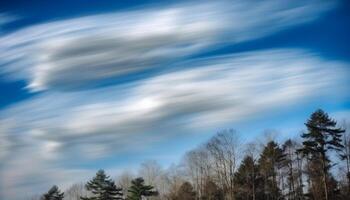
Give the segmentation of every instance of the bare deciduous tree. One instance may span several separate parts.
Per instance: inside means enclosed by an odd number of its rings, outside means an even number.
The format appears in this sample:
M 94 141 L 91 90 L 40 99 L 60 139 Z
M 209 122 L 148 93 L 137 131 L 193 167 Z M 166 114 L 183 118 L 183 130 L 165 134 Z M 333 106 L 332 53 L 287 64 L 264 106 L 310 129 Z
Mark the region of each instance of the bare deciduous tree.
M 226 193 L 229 200 L 235 200 L 235 191 L 234 174 L 238 165 L 241 154 L 242 145 L 239 136 L 236 131 L 232 130 L 226 130 L 218 133 L 218 134 L 211 138 L 207 145 L 208 150 L 213 158 L 215 167 L 214 169 L 217 179 L 222 187 Z
M 211 170 L 212 169 L 211 165 L 209 153 L 206 148 L 202 146 L 198 148 L 187 153 L 185 157 L 185 163 L 188 174 L 191 180 L 193 186 L 196 191 L 196 194 L 198 198 L 202 198 L 201 197 L 203 193 L 205 183 L 210 180 Z
M 125 171 L 119 175 L 116 179 L 116 184 L 117 186 L 122 188 L 123 196 L 126 197 L 128 192 L 128 188 L 131 186 L 131 182 L 134 178 L 134 175 L 128 171 Z
M 88 195 L 88 191 L 85 188 L 83 183 L 76 183 L 78 184 L 74 184 L 65 191 L 65 200 L 80 200 L 81 195 L 82 196 L 86 196 Z
M 346 172 L 345 172 L 347 179 L 348 196 L 349 194 L 350 196 L 350 122 L 348 122 L 345 120 L 343 120 L 342 125 L 342 127 L 345 131 L 343 135 L 343 146 L 342 150 L 340 154 L 341 159 L 345 162 L 345 166 Z

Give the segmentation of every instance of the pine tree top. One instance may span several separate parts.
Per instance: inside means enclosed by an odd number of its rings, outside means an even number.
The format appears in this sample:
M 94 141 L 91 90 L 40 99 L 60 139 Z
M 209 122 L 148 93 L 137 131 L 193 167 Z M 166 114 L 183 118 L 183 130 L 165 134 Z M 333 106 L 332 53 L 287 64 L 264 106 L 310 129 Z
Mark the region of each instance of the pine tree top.
M 58 187 L 55 185 L 51 187 L 47 193 L 43 195 L 41 199 L 44 200 L 62 200 L 64 196 L 64 193 L 60 191 Z
M 117 187 L 114 182 L 110 177 L 105 174 L 104 170 L 99 170 L 96 174 L 96 176 L 86 184 L 85 188 L 93 194 L 93 196 L 91 197 L 83 197 L 80 199 L 85 200 L 121 200 L 122 198 L 123 192 L 122 194 L 122 189 Z
M 319 109 L 312 113 L 306 124 L 307 132 L 302 134 L 302 138 L 304 138 L 303 147 L 302 151 L 306 154 L 312 154 L 319 153 L 324 154 L 330 149 L 338 151 L 343 147 L 341 143 L 341 139 L 342 133 L 346 131 L 335 126 L 337 125 L 336 121 L 329 117 L 327 113 L 320 109 Z
M 154 187 L 150 185 L 145 185 L 144 180 L 142 177 L 140 177 L 133 180 L 132 180 L 131 184 L 132 184 L 128 191 L 129 193 L 128 197 L 126 198 L 129 200 L 139 200 L 143 197 L 141 196 L 154 196 L 158 195 L 158 191 L 154 191 Z

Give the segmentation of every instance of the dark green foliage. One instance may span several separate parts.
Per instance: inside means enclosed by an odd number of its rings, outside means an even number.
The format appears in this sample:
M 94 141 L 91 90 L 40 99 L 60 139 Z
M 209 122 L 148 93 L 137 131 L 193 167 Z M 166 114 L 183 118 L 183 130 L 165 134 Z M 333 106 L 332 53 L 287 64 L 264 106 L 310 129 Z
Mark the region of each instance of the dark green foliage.
M 305 125 L 307 128 L 307 132 L 302 134 L 303 142 L 303 147 L 299 151 L 303 153 L 310 161 L 311 167 L 309 164 L 309 175 L 312 182 L 313 180 L 313 187 L 323 187 L 323 196 L 328 200 L 330 196 L 330 188 L 328 184 L 330 180 L 329 175 L 329 171 L 332 166 L 327 154 L 329 150 L 341 151 L 343 147 L 342 142 L 342 134 L 346 131 L 340 128 L 336 128 L 337 123 L 332 119 L 324 111 L 319 109 L 315 111 Z M 320 194 L 320 191 L 314 189 L 314 191 L 310 191 L 310 195 L 316 196 Z M 321 174 L 314 174 L 318 172 Z M 315 170 L 318 168 L 320 170 Z
M 297 167 L 299 162 L 298 157 L 296 153 L 297 148 L 297 144 L 294 140 L 289 139 L 283 144 L 282 148 L 284 152 L 285 155 L 285 159 L 284 164 L 287 172 L 286 185 L 288 189 L 288 193 L 284 195 L 289 199 L 298 199 L 302 198 L 303 194 L 303 188 L 302 171 L 301 166 Z
M 263 195 L 265 199 L 270 199 L 272 200 L 279 199 L 281 195 L 281 193 L 277 183 L 277 170 L 283 167 L 285 159 L 285 154 L 284 154 L 282 149 L 278 146 L 278 144 L 273 141 L 270 141 L 264 148 L 258 163 L 259 165 L 259 169 L 260 175 L 261 173 L 264 194 Z
M 64 193 L 60 191 L 58 187 L 55 185 L 53 186 L 52 186 L 50 190 L 45 194 L 41 197 L 41 200 L 62 200 L 64 196 Z
M 86 184 L 85 188 L 93 194 L 93 196 L 91 197 L 81 197 L 82 200 L 122 200 L 122 190 L 121 188 L 117 188 L 114 182 L 107 176 L 103 170 L 99 170 L 94 178 Z
M 154 187 L 150 185 L 145 185 L 144 180 L 144 179 L 140 177 L 133 180 L 132 179 L 131 186 L 128 191 L 129 193 L 127 197 L 127 200 L 141 200 L 142 198 L 143 197 L 154 196 L 158 195 L 158 192 L 154 190 Z
M 258 167 L 255 163 L 254 159 L 250 156 L 246 156 L 243 160 L 239 168 L 235 174 L 234 181 L 235 179 L 235 184 L 239 186 L 236 192 L 236 199 L 240 200 L 241 199 L 253 199 L 257 196 L 261 196 L 261 190 L 258 189 L 261 184 L 261 179 L 259 175 L 259 171 Z M 260 191 L 260 194 L 257 195 L 257 191 Z
M 303 148 L 300 150 L 305 154 L 310 154 L 314 156 L 320 156 L 326 158 L 326 154 L 328 150 L 333 150 L 340 151 L 343 147 L 342 142 L 342 134 L 346 131 L 340 128 L 336 128 L 337 123 L 332 119 L 324 111 L 319 109 L 312 114 L 310 118 L 305 125 L 306 125 L 308 131 L 301 136 L 304 140 L 303 144 Z

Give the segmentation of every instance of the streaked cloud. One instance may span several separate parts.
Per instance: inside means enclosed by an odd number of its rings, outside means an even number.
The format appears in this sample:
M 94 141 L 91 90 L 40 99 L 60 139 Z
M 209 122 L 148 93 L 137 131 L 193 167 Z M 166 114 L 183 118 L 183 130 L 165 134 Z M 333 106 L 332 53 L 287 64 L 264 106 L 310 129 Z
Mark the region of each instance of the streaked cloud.
M 218 3 L 206 1 L 199 3 L 184 3 L 166 7 L 148 8 L 131 11 L 90 16 L 44 23 L 27 27 L 0 37 L 0 65 L 6 66 L 2 71 L 13 79 L 27 80 L 29 90 L 38 91 L 50 89 L 57 90 L 73 90 L 100 85 L 107 81 L 114 81 L 126 76 L 156 68 L 162 68 L 182 59 L 223 44 L 236 43 L 261 37 L 284 29 L 294 25 L 308 22 L 317 18 L 326 11 L 334 7 L 334 3 L 322 1 L 280 1 L 225 1 Z
M 206 116 L 206 122 L 222 122 L 238 119 L 264 109 L 305 99 L 317 95 L 332 93 L 336 94 L 346 89 L 346 85 L 342 88 L 340 83 L 348 82 L 346 64 L 323 60 L 310 52 L 294 50 L 282 50 L 278 50 L 252 52 L 228 56 L 211 58 L 181 63 L 184 69 L 166 72 L 154 77 L 127 85 L 77 92 L 63 92 L 45 93 L 25 102 L 16 105 L 3 113 L 7 118 L 6 124 L 12 124 L 11 120 L 15 121 L 23 126 L 28 125 L 24 130 L 32 130 L 31 135 L 38 138 L 57 141 L 91 136 L 96 133 L 101 134 L 130 134 L 154 129 L 153 124 L 162 124 L 175 118 L 184 118 L 188 119 Z
M 337 4 L 319 0 L 309 1 L 271 1 L 223 1 L 219 3 L 209 1 L 182 3 L 170 6 L 151 7 L 133 10 L 65 19 L 27 26 L 10 33 L 0 34 L 0 76 L 10 81 L 23 80 L 27 82 L 27 88 L 31 91 L 42 91 L 24 101 L 15 104 L 0 112 L 0 194 L 15 199 L 22 197 L 18 192 L 33 193 L 46 190 L 48 182 L 66 186 L 94 174 L 81 166 L 86 163 L 144 150 L 177 134 L 191 134 L 232 125 L 295 105 L 323 98 L 348 98 L 349 84 L 349 63 L 325 59 L 313 52 L 297 49 L 274 49 L 195 59 L 196 55 L 222 47 L 260 38 L 297 25 L 307 23 L 320 17 Z M 138 79 L 122 84 L 104 84 L 111 82 L 117 82 L 152 70 L 157 73 L 144 74 Z M 0 25 L 11 22 L 7 16 L 0 14 Z
M 8 24 L 13 22 L 19 19 L 19 18 L 20 17 L 16 16 L 6 13 L 0 13 L 0 35 L 2 31 L 2 27 L 7 25 Z
M 67 170 L 58 163 L 75 163 L 98 159 L 107 156 L 130 152 L 130 146 L 137 147 L 136 151 L 163 140 L 176 133 L 170 130 L 175 130 L 184 133 L 195 133 L 200 130 L 232 124 L 255 117 L 262 116 L 264 112 L 269 112 L 317 98 L 341 94 L 349 89 L 345 83 L 349 81 L 349 68 L 347 63 L 325 60 L 312 53 L 293 49 L 275 49 L 277 50 L 260 51 L 189 61 L 181 64 L 182 69 L 165 72 L 159 75 L 127 85 L 106 87 L 92 90 L 69 92 L 49 92 L 38 95 L 34 98 L 16 105 L 1 113 L 1 127 L 7 127 L 1 134 L 2 138 L 6 137 L 7 145 L 3 146 L 1 152 L 7 152 L 7 162 L 2 165 L 2 172 L 10 170 L 21 171 L 21 173 L 3 173 L 4 180 L 8 180 L 5 187 L 13 187 L 32 176 L 32 170 L 20 170 L 33 162 L 38 169 L 49 167 L 59 170 Z M 42 182 L 27 184 L 34 187 L 43 183 Z

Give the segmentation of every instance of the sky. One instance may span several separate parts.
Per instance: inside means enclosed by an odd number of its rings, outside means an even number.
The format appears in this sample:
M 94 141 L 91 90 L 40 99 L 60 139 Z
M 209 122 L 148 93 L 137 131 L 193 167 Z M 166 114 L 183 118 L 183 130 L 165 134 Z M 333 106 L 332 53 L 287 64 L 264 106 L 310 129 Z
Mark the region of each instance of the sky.
M 231 128 L 237 130 L 244 140 L 252 141 L 263 137 L 266 130 L 274 130 L 280 138 L 297 137 L 304 128 L 303 123 L 315 109 L 321 108 L 337 120 L 350 119 L 350 4 L 346 1 L 324 1 L 320 0 L 302 1 L 254 1 L 250 0 L 222 1 L 102 1 L 95 0 L 87 1 L 5 1 L 0 1 L 0 199 L 16 200 L 27 198 L 34 194 L 45 192 L 51 185 L 56 184 L 63 189 L 74 183 L 86 180 L 101 168 L 106 169 L 108 174 L 115 175 L 126 169 L 135 170 L 143 160 L 156 160 L 165 168 L 180 161 L 185 153 L 204 142 L 218 131 Z

